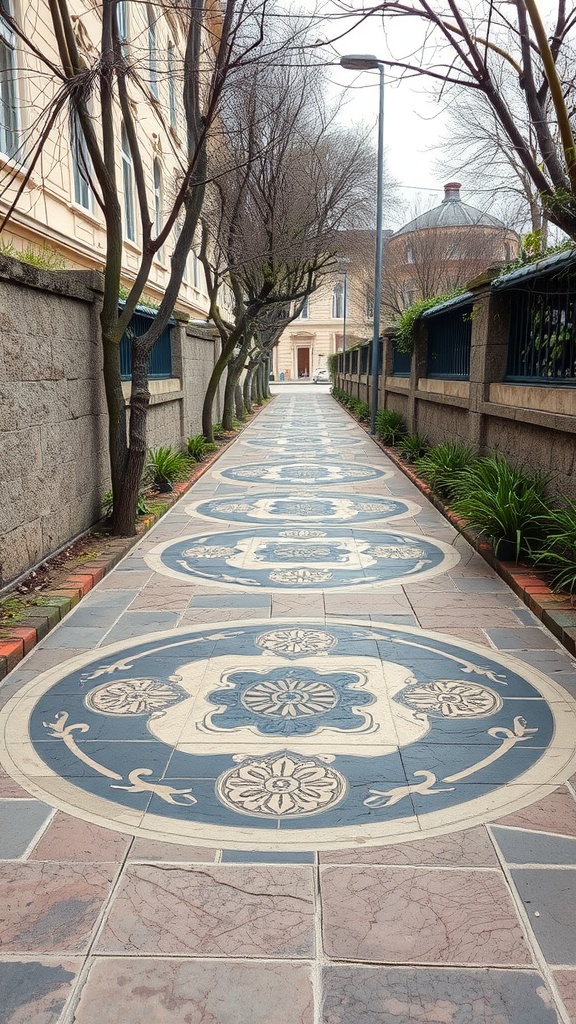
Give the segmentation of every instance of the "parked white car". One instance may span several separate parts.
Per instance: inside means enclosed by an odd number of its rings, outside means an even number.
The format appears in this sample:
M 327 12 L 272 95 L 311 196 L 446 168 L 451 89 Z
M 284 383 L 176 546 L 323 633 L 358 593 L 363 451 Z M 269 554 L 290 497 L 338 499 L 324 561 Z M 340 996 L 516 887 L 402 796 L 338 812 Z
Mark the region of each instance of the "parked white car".
M 318 368 L 314 373 L 312 379 L 313 383 L 330 383 L 330 377 L 329 372 L 327 368 Z

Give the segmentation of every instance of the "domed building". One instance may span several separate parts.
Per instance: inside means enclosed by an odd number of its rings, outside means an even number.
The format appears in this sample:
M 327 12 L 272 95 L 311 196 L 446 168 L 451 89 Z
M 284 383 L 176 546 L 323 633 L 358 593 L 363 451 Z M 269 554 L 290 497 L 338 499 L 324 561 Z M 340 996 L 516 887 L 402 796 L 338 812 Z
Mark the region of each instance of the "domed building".
M 494 263 L 508 263 L 518 255 L 519 237 L 496 217 L 463 202 L 460 195 L 461 183 L 451 182 L 446 184 L 444 198 L 439 205 L 413 219 L 391 236 L 386 246 L 383 292 L 384 303 L 390 313 L 397 313 L 416 300 L 446 293 L 463 286 Z

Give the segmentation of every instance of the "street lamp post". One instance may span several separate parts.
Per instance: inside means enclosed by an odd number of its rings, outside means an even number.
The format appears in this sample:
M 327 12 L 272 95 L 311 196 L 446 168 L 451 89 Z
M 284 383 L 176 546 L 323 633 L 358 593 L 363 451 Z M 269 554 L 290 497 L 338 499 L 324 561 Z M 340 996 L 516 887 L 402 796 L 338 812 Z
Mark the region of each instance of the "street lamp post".
M 373 333 L 371 367 L 371 404 L 370 431 L 372 435 L 376 435 L 376 416 L 378 408 L 378 375 L 382 273 L 383 241 L 382 219 L 383 197 L 383 153 L 384 131 L 384 63 L 372 55 L 345 55 L 340 58 L 340 65 L 345 69 L 358 71 L 379 70 L 379 109 L 378 132 L 377 173 L 377 191 L 376 204 L 377 208 L 376 229 Z

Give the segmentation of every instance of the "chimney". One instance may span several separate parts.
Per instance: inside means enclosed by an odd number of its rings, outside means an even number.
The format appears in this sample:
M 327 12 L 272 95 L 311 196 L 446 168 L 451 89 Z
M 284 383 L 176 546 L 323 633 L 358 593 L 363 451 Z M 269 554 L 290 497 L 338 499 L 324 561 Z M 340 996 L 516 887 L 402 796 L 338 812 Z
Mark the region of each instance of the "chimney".
M 445 185 L 445 196 L 441 203 L 456 202 L 461 202 L 460 193 L 461 184 L 457 182 L 451 182 L 446 184 Z

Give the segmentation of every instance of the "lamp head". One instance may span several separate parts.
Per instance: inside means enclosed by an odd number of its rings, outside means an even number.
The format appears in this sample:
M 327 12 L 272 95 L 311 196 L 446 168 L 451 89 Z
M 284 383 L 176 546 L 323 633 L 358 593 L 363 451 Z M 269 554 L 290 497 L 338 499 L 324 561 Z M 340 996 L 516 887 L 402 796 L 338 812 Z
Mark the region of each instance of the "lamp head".
M 345 55 L 341 57 L 339 62 L 342 67 L 349 70 L 360 71 L 378 69 L 382 63 L 376 56 L 367 54 L 354 54 L 352 55 Z

